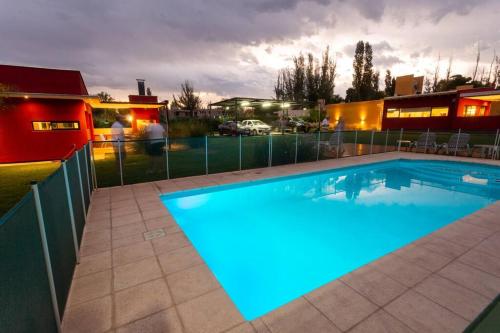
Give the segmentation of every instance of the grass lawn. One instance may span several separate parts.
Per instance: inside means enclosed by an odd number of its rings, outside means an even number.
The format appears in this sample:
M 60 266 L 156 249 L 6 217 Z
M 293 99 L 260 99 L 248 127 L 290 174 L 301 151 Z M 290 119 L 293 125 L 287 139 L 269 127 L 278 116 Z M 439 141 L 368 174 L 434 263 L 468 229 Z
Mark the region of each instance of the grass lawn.
M 0 165 L 0 217 L 16 204 L 30 189 L 30 182 L 33 180 L 40 181 L 49 175 L 59 167 L 60 163 L 58 162 L 45 162 L 41 163 L 32 163 L 20 164 Z

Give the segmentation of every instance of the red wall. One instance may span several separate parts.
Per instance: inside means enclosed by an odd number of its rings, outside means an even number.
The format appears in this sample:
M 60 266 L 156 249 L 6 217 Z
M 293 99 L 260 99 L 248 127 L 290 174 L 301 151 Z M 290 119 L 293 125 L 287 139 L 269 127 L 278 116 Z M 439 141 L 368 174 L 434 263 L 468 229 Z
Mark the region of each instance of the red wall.
M 8 99 L 9 106 L 0 113 L 0 163 L 25 162 L 48 160 L 57 160 L 63 158 L 70 150 L 74 143 L 79 150 L 87 141 L 89 129 L 92 123 L 87 123 L 86 109 L 85 102 L 78 100 L 18 99 Z M 33 131 L 32 121 L 80 121 L 80 130 Z
M 137 132 L 138 128 L 137 124 L 137 120 L 145 120 L 149 121 L 149 120 L 153 119 L 157 122 L 159 122 L 159 112 L 157 108 L 147 109 L 132 108 L 130 111 L 132 116 L 133 116 L 132 127 L 133 132 Z M 138 95 L 128 95 L 130 103 L 158 103 L 158 96 Z
M 457 110 L 457 115 L 458 117 L 462 117 L 465 112 L 465 106 L 475 106 L 479 107 L 484 106 L 485 108 L 485 115 L 489 115 L 490 113 L 491 106 L 491 102 L 479 100 L 478 99 L 460 98 Z
M 401 128 L 415 130 L 423 130 L 428 128 L 432 130 L 450 130 L 451 129 L 454 116 L 455 118 L 457 94 L 448 94 L 450 95 L 426 96 L 419 95 L 411 98 L 391 99 L 384 100 L 384 108 L 382 120 L 382 130 L 391 129 L 399 129 Z M 386 116 L 388 108 L 415 108 L 418 107 L 449 107 L 449 112 L 447 117 L 410 118 L 387 118 Z

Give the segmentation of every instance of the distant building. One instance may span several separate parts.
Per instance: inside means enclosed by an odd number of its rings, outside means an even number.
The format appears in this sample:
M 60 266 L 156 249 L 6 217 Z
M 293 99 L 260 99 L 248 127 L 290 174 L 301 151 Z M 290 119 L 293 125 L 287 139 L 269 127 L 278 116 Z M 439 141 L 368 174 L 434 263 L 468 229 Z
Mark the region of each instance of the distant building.
M 415 77 L 414 75 L 406 75 L 404 76 L 400 76 L 396 78 L 395 96 L 399 96 L 414 95 L 422 94 L 423 90 L 424 76 Z
M 329 117 L 331 126 L 335 126 L 341 116 L 345 122 L 345 130 L 380 130 L 382 122 L 382 115 L 384 104 L 384 100 L 373 100 L 371 101 L 366 101 L 346 103 L 330 104 L 326 105 L 326 110 Z

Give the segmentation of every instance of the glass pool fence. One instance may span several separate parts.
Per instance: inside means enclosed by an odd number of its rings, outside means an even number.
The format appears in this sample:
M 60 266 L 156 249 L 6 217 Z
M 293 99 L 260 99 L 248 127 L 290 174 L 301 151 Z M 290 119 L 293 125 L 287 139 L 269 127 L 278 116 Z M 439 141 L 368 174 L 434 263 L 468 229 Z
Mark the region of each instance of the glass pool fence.
M 0 332 L 61 332 L 60 327 L 76 264 L 79 260 L 79 252 L 94 185 L 92 170 L 90 144 L 79 150 L 72 149 L 70 158 L 63 160 L 60 167 L 43 181 L 31 184 L 31 190 L 11 209 L 0 220 L 0 265 L 2 272 L 0 287 Z
M 289 164 L 397 151 L 483 158 L 498 159 L 500 137 L 499 132 L 464 132 L 460 130 L 456 132 L 412 131 L 402 130 L 368 131 L 318 132 L 310 133 L 274 133 L 262 136 L 214 136 L 175 138 L 152 140 L 92 141 L 93 180 L 98 187 L 117 186 L 152 181 L 243 170 Z

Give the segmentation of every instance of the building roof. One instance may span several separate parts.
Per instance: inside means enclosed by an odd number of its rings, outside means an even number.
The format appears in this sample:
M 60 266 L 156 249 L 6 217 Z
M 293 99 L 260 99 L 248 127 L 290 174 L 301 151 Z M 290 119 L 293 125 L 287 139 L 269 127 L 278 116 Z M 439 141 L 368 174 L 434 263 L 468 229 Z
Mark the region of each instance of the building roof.
M 6 85 L 10 91 L 24 93 L 64 94 L 71 95 L 89 95 L 82 77 L 80 71 L 74 70 L 53 69 L 8 65 L 0 65 L 0 84 Z
M 455 95 L 457 94 L 457 90 L 451 90 L 447 91 L 430 93 L 416 94 L 410 95 L 396 96 L 392 96 L 384 98 L 384 100 L 393 100 L 404 99 L 419 98 L 423 98 L 436 96 L 451 95 Z
M 299 105 L 292 101 L 281 101 L 274 99 L 268 99 L 245 97 L 234 97 L 232 98 L 226 99 L 215 103 L 211 103 L 209 106 L 227 107 L 230 108 L 237 106 L 248 107 L 265 106 L 263 107 L 277 106 L 281 106 L 286 104 L 286 107 L 294 106 Z

